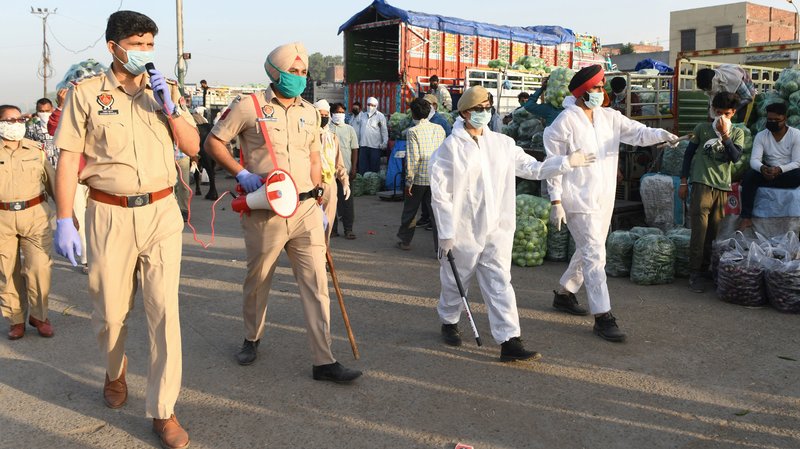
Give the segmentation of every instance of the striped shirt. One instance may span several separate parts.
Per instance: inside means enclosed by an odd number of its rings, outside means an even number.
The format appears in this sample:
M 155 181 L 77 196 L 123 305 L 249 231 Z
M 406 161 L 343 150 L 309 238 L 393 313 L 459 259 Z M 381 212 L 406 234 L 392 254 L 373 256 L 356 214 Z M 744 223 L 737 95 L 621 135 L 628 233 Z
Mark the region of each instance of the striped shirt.
M 444 130 L 441 126 L 432 123 L 425 119 L 421 119 L 419 124 L 409 129 L 407 133 L 407 149 L 406 162 L 407 166 L 406 185 L 430 185 L 430 175 L 428 169 L 428 164 L 432 154 L 444 141 L 446 136 Z

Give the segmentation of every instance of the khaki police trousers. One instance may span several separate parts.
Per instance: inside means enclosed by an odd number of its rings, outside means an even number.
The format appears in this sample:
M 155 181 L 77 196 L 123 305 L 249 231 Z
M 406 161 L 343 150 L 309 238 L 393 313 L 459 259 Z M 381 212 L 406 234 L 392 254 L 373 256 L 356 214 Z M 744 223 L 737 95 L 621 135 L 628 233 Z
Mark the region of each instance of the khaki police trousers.
M 182 372 L 182 356 L 178 301 L 183 221 L 175 197 L 171 195 L 152 204 L 134 208 L 125 208 L 89 200 L 86 213 L 89 266 L 89 290 L 93 305 L 92 321 L 101 351 L 105 355 L 107 374 L 112 381 L 122 374 L 127 328 L 126 320 L 132 308 L 137 287 L 137 277 L 142 286 L 144 311 L 147 319 L 150 352 L 145 406 L 147 417 L 165 419 L 172 415 L 180 388 Z
M 294 216 L 285 220 L 266 210 L 256 210 L 242 216 L 241 221 L 244 232 L 247 260 L 247 273 L 244 284 L 243 316 L 247 341 L 256 341 L 263 337 L 268 299 L 272 279 L 281 250 L 286 249 L 299 289 L 306 323 L 308 341 L 310 346 L 314 366 L 335 363 L 330 346 L 330 311 L 327 274 L 325 268 L 326 247 L 322 224 L 322 212 L 315 201 L 307 200 L 300 203 Z
M 50 249 L 52 245 L 52 231 L 50 225 L 50 207 L 46 202 L 20 211 L 0 211 L 0 309 L 4 317 L 9 320 L 11 325 L 24 323 L 26 310 L 33 317 L 42 321 L 47 320 L 49 290 L 51 285 L 51 266 Z M 20 250 L 23 257 L 20 261 Z
M 327 219 L 328 226 L 325 232 L 326 241 L 329 241 L 333 229 L 333 225 L 335 221 L 338 201 L 338 185 L 335 179 L 330 183 L 326 183 L 324 186 L 323 202 L 322 203 L 325 215 Z

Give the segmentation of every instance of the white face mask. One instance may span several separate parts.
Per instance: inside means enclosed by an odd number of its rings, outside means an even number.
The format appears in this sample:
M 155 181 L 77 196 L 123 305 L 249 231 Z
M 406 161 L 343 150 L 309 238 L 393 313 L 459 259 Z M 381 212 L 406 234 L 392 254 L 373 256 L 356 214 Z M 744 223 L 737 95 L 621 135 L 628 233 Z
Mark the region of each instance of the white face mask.
M 345 113 L 334 113 L 332 114 L 331 115 L 331 122 L 338 125 L 344 123 L 345 119 Z
M 37 116 L 43 123 L 47 124 L 51 115 L 51 112 L 37 112 Z
M 0 122 L 0 138 L 9 141 L 19 141 L 25 136 L 26 128 L 24 123 L 18 123 Z
M 370 115 L 374 114 L 377 109 L 377 106 L 373 105 L 368 105 L 367 107 L 367 111 L 369 115 Z
M 585 105 L 591 109 L 594 109 L 602 106 L 604 100 L 604 96 L 603 92 L 587 92 L 589 99 L 584 101 Z

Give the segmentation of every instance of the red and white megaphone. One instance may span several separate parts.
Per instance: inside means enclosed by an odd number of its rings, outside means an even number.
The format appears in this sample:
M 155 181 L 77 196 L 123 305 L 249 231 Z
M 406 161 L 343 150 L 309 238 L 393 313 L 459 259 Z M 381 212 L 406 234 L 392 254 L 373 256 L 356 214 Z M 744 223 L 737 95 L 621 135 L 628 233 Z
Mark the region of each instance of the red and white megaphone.
M 241 213 L 248 213 L 254 210 L 271 210 L 277 215 L 283 218 L 288 218 L 294 215 L 297 209 L 299 202 L 299 197 L 296 185 L 293 180 L 290 174 L 280 169 L 275 169 L 267 175 L 262 186 L 258 189 L 246 195 L 241 195 L 232 201 L 232 208 L 234 212 Z M 241 186 L 237 186 L 237 190 L 241 189 Z

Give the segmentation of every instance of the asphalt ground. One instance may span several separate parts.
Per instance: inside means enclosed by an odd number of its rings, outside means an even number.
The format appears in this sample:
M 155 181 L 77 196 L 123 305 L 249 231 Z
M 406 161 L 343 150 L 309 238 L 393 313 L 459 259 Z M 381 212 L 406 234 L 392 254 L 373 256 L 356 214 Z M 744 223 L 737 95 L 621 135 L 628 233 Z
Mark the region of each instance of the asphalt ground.
M 188 227 L 185 231 L 181 289 L 181 319 L 183 342 L 183 384 L 175 413 L 190 435 L 192 448 L 453 448 L 459 442 L 481 448 L 798 448 L 800 440 L 800 316 L 780 314 L 771 308 L 749 309 L 721 302 L 712 291 L 691 294 L 684 279 L 662 286 L 636 286 L 626 279 L 609 278 L 613 310 L 629 339 L 623 345 L 606 342 L 592 334 L 592 318 L 565 315 L 552 309 L 552 293 L 566 264 L 549 262 L 534 268 L 511 268 L 525 345 L 544 354 L 538 362 L 499 363 L 499 347 L 491 340 L 486 310 L 475 284 L 468 295 L 485 345 L 478 349 L 462 316 L 463 347 L 454 348 L 440 342 L 436 304 L 440 284 L 430 231 L 418 230 L 409 252 L 393 247 L 403 204 L 363 196 L 356 199 L 356 240 L 332 239 L 332 252 L 362 359 L 354 360 L 331 286 L 333 351 L 342 364 L 365 372 L 352 386 L 314 381 L 298 290 L 285 254 L 276 272 L 268 312 L 266 332 L 255 364 L 243 368 L 233 358 L 243 338 L 241 284 L 245 274 L 244 248 L 237 216 L 230 211 L 228 199 L 221 200 L 217 216 L 215 244 L 207 251 L 194 243 Z M 129 399 L 124 408 L 111 411 L 102 402 L 104 368 L 90 322 L 91 306 L 87 292 L 87 277 L 59 258 L 54 261 L 50 319 L 57 333 L 53 339 L 40 338 L 30 326 L 21 341 L 0 340 L 0 448 L 140 448 L 160 445 L 143 413 L 148 347 L 140 294 L 131 313 L 127 343 Z M 193 220 L 208 239 L 211 202 L 198 197 L 193 204 Z M 231 179 L 220 179 L 221 186 L 231 188 Z

